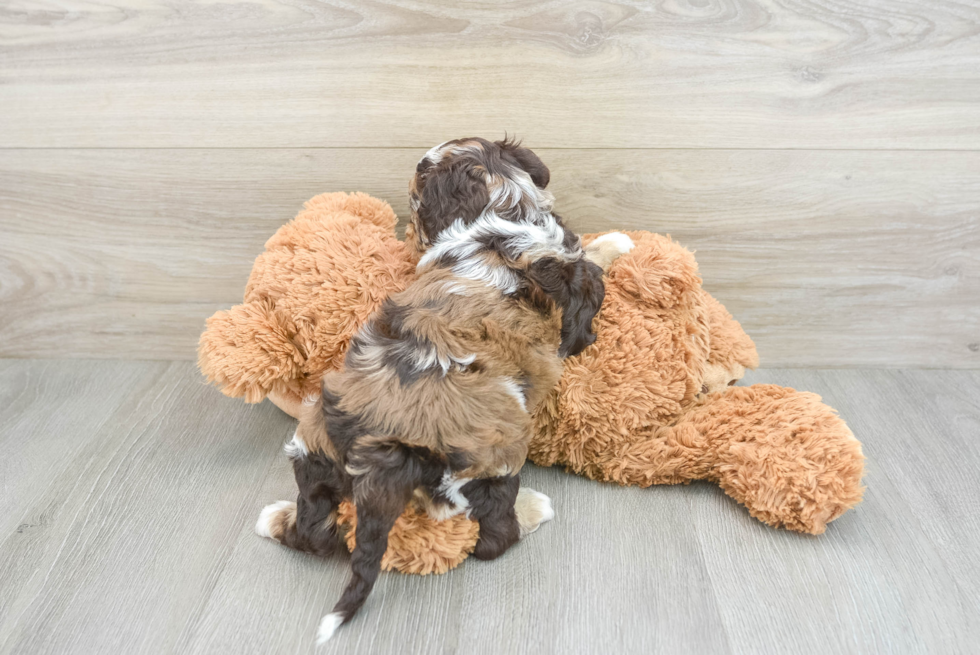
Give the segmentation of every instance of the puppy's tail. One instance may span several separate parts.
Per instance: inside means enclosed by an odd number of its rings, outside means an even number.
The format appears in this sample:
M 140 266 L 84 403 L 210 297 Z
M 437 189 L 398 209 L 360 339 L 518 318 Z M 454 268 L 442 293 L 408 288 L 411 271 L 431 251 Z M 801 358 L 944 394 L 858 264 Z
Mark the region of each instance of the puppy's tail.
M 352 451 L 348 458 L 348 471 L 354 471 L 353 494 L 357 514 L 356 541 L 351 558 L 351 577 L 341 598 L 331 613 L 322 618 L 318 632 L 317 643 L 322 644 L 331 638 L 338 627 L 349 621 L 364 603 L 372 590 L 380 570 L 382 557 L 387 549 L 389 533 L 410 500 L 415 488 L 421 483 L 423 466 L 418 456 L 402 444 L 392 441 L 372 443 L 367 447 Z

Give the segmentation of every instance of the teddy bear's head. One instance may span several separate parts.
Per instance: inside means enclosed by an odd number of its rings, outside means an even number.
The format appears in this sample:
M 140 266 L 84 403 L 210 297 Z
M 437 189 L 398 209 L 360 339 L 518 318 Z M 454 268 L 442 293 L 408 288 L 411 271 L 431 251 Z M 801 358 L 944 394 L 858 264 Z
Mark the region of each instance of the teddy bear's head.
M 244 303 L 211 316 L 199 344 L 199 365 L 203 373 L 227 395 L 255 403 L 270 395 L 280 407 L 294 416 L 302 399 L 317 390 L 323 372 L 340 367 L 351 337 L 388 296 L 405 288 L 414 277 L 414 261 L 406 246 L 395 237 L 396 216 L 388 204 L 362 193 L 327 193 L 310 199 L 296 218 L 280 228 L 265 244 L 265 251 L 257 257 L 246 287 Z

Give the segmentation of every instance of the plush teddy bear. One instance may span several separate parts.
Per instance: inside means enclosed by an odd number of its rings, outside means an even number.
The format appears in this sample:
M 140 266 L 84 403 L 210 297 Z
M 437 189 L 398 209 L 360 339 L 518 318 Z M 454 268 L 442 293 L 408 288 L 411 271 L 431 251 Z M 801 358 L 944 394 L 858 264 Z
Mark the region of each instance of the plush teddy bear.
M 770 525 L 815 534 L 862 499 L 862 447 L 836 413 L 814 394 L 772 385 L 731 386 L 759 362 L 754 344 L 723 306 L 702 289 L 694 256 L 668 237 L 645 232 L 629 232 L 635 247 L 610 265 L 606 277 L 606 299 L 595 323 L 597 343 L 566 362 L 559 386 L 537 410 L 529 458 L 541 466 L 559 465 L 590 478 L 626 485 L 676 484 L 698 479 L 713 480 L 757 518 Z M 417 253 L 395 236 L 396 216 L 387 203 L 363 194 L 327 193 L 312 198 L 294 220 L 278 229 L 254 264 L 242 304 L 211 316 L 199 343 L 199 367 L 227 395 L 256 403 L 266 397 L 295 418 L 303 398 L 318 392 L 322 373 L 341 366 L 350 338 L 390 294 L 403 290 L 413 280 Z M 463 561 L 477 541 L 478 525 L 461 515 L 439 523 L 410 505 L 391 533 L 383 568 L 418 573 L 443 572 Z M 357 523 L 354 507 L 343 504 L 337 522 L 351 528 Z M 348 546 L 353 546 L 354 529 L 348 529 Z M 596 237 L 583 236 L 584 245 Z

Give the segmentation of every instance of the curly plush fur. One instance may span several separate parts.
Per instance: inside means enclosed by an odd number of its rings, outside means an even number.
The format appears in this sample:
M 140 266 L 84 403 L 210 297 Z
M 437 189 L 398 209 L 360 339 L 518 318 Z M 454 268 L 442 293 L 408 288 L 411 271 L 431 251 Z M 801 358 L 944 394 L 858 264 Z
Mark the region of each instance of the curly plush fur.
M 703 289 L 693 255 L 668 237 L 644 232 L 630 232 L 636 248 L 614 262 L 606 277 L 606 300 L 595 324 L 597 343 L 566 362 L 560 384 L 538 410 L 529 458 L 540 466 L 560 465 L 593 479 L 628 485 L 676 484 L 698 479 L 714 480 L 754 516 L 767 524 L 813 534 L 823 533 L 827 523 L 861 501 L 862 449 L 843 421 L 815 395 L 770 385 L 728 388 L 759 361 L 753 343 L 727 311 Z M 200 370 L 227 395 L 257 402 L 267 396 L 293 416 L 325 371 L 340 368 L 351 336 L 389 294 L 404 289 L 414 277 L 414 254 L 394 236 L 395 216 L 387 204 L 365 195 L 336 193 L 316 196 L 293 221 L 279 229 L 255 264 L 243 304 L 211 317 L 199 345 Z M 461 563 L 476 542 L 475 525 L 460 516 L 442 524 L 410 508 L 392 533 L 385 566 L 416 573 L 443 572 Z M 352 527 L 355 514 L 348 509 L 338 516 L 338 525 Z

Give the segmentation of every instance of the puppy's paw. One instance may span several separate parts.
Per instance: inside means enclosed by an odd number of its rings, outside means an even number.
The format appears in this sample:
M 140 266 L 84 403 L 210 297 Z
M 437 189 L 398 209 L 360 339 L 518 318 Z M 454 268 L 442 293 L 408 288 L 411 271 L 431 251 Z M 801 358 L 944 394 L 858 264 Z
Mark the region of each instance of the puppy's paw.
M 554 511 L 549 497 L 530 488 L 523 487 L 519 489 L 515 505 L 516 514 L 520 528 L 520 536 L 523 537 L 537 530 L 541 524 L 554 519 Z
M 598 237 L 585 248 L 585 257 L 605 270 L 620 256 L 632 250 L 635 244 L 627 235 L 620 232 L 612 232 Z
M 280 541 L 288 528 L 295 525 L 297 508 L 295 502 L 287 501 L 279 501 L 263 508 L 255 526 L 255 532 L 260 536 Z

